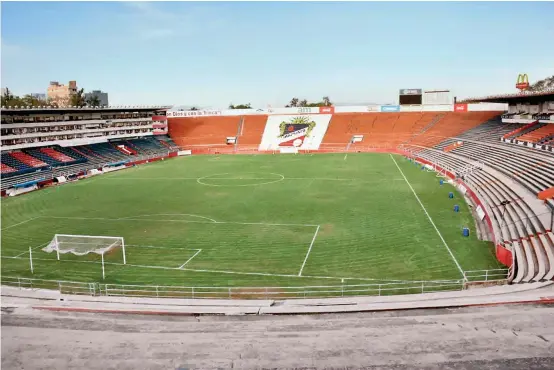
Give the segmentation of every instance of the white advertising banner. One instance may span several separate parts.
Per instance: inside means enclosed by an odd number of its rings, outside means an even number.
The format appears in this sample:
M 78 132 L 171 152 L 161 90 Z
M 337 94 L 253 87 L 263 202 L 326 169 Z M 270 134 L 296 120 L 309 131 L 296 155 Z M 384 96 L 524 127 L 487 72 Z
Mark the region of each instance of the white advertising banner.
M 222 111 L 216 110 L 198 110 L 194 111 L 167 111 L 165 115 L 169 118 L 184 117 L 194 117 L 213 116 L 217 116 L 222 115 Z
M 273 150 L 278 150 L 283 147 L 294 147 L 300 150 L 317 150 L 319 147 L 326 132 L 332 116 L 331 114 L 319 114 L 315 115 L 285 115 L 269 116 L 265 128 L 259 148 L 260 151 Z

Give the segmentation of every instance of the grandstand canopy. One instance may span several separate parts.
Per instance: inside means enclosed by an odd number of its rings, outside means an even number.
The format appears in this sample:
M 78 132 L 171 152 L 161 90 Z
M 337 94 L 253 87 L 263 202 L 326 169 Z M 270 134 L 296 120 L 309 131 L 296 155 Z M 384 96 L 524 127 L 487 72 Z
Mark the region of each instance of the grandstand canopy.
M 516 104 L 519 103 L 528 103 L 532 104 L 541 103 L 550 100 L 554 100 L 554 90 L 545 90 L 547 91 L 532 92 L 528 92 L 511 94 L 495 95 L 483 97 L 469 98 L 458 102 L 461 103 L 477 103 L 481 102 L 502 103 Z

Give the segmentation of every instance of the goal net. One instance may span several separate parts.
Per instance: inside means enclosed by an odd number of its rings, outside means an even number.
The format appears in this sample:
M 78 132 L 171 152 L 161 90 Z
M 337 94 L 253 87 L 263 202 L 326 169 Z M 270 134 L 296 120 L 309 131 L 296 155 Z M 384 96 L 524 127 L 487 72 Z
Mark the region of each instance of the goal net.
M 59 255 L 69 253 L 80 256 L 86 255 L 90 253 L 98 254 L 103 256 L 106 253 L 117 248 L 121 248 L 123 252 L 124 265 L 126 262 L 124 238 L 120 237 L 102 236 L 56 234 L 55 234 L 53 240 L 42 250 L 46 252 L 56 252 L 59 261 Z

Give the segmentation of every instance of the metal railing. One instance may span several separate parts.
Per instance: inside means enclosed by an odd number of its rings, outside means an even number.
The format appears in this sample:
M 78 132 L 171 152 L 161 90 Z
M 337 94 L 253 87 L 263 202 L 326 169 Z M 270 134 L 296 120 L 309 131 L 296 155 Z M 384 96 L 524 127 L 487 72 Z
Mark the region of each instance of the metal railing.
M 505 268 L 501 269 L 476 270 L 464 271 L 464 279 L 468 282 L 478 282 L 493 281 L 504 280 L 508 278 L 509 270 L 510 269 Z
M 223 299 L 280 299 L 311 298 L 323 298 L 353 296 L 382 296 L 400 294 L 414 294 L 444 291 L 458 291 L 464 289 L 464 280 L 411 281 L 365 284 L 287 287 L 196 287 L 152 285 L 102 284 L 94 282 L 82 282 L 55 280 L 48 280 L 18 277 L 1 276 L 1 281 L 3 285 L 15 286 L 19 288 L 42 289 L 48 289 L 57 291 L 62 294 L 78 294 L 96 296 L 134 297 L 155 298 L 170 298 L 195 299 L 200 298 Z
M 55 280 L 50 280 L 16 277 L 2 276 L 1 281 L 2 285 L 17 286 L 18 288 L 39 289 L 55 290 L 62 294 L 97 295 L 98 285 L 97 283 L 78 282 L 73 281 Z

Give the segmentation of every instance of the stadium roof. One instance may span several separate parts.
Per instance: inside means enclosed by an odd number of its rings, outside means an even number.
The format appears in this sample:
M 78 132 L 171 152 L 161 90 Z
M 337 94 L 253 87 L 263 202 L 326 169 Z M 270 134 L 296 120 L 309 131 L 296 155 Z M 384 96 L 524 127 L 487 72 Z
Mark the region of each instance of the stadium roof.
M 140 112 L 156 110 L 156 111 L 163 110 L 167 110 L 171 108 L 171 106 L 163 106 L 159 105 L 153 106 L 120 106 L 98 107 L 65 107 L 61 108 L 43 107 L 2 107 L 1 110 L 2 114 L 38 114 L 57 113 L 61 114 L 66 113 L 78 113 L 107 112 Z
M 489 96 L 483 97 L 468 98 L 458 102 L 460 103 L 473 103 L 484 102 L 507 103 L 519 103 L 523 102 L 530 103 L 537 103 L 552 99 L 554 101 L 554 89 L 550 89 L 542 91 L 534 92 L 524 92 L 512 94 L 493 95 Z

